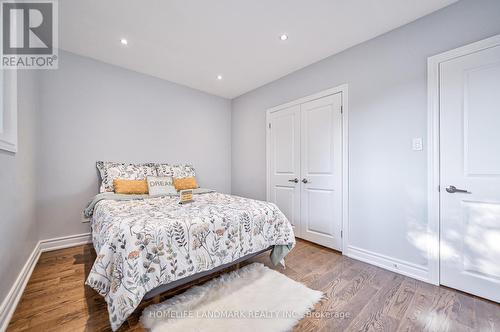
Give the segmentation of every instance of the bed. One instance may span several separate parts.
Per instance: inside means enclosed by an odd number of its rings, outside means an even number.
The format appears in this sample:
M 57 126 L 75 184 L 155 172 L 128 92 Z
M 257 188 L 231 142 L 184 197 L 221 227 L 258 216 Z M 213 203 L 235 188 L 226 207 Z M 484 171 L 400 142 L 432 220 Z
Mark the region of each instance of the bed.
M 194 202 L 184 205 L 178 205 L 178 197 L 172 196 L 150 197 L 146 195 L 118 195 L 111 193 L 98 194 L 89 205 L 85 212 L 91 218 L 92 238 L 97 257 L 88 276 L 86 283 L 104 297 L 107 303 L 111 328 L 116 331 L 143 299 L 154 295 L 252 256 L 269 249 L 271 250 L 271 259 L 275 265 L 282 260 L 295 244 L 292 226 L 283 214 L 274 204 L 205 190 L 198 190 L 194 196 Z

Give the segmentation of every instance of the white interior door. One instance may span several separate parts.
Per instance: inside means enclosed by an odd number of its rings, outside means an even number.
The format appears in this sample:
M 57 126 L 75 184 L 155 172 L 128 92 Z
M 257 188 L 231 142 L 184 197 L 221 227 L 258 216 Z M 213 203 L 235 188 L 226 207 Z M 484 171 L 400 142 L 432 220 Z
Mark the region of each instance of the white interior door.
M 500 303 L 500 45 L 491 48 L 447 61 L 440 64 L 440 188 L 441 225 L 440 230 L 440 280 L 441 284 L 468 292 Z
M 277 205 L 294 227 L 294 231 L 296 236 L 300 237 L 300 184 L 299 180 L 300 176 L 300 106 L 294 106 L 270 114 L 269 123 L 271 127 L 269 138 L 269 156 L 270 160 L 269 191 L 269 200 Z
M 332 95 L 308 102 L 301 105 L 301 227 L 300 236 L 305 239 L 334 249 L 341 250 L 342 187 L 342 119 L 341 115 L 342 93 Z

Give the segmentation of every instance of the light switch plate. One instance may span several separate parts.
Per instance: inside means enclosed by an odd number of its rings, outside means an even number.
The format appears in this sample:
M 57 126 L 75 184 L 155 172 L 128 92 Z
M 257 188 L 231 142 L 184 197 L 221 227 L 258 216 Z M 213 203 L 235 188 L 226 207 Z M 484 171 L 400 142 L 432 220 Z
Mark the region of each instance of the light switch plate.
M 413 151 L 419 151 L 423 150 L 423 143 L 422 138 L 418 137 L 417 138 L 413 138 L 412 143 L 412 147 Z

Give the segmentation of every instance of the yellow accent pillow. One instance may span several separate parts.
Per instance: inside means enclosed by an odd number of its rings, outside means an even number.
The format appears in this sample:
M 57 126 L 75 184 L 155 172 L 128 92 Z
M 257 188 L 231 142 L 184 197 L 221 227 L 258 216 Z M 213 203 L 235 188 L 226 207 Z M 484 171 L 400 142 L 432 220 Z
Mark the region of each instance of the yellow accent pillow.
M 115 179 L 113 181 L 114 192 L 118 194 L 148 194 L 148 185 L 146 179 L 142 180 Z
M 195 177 L 187 177 L 185 178 L 175 178 L 173 179 L 173 183 L 177 191 L 188 189 L 194 189 L 198 188 L 198 185 L 196 181 Z

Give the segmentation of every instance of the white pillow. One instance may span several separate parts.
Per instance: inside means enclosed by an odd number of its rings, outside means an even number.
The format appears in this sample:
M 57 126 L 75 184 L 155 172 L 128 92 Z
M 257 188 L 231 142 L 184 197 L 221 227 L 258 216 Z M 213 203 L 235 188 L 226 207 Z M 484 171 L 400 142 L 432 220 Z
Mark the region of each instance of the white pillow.
M 177 192 L 174 186 L 172 177 L 150 176 L 147 177 L 148 190 L 150 196 L 171 195 L 176 195 Z

